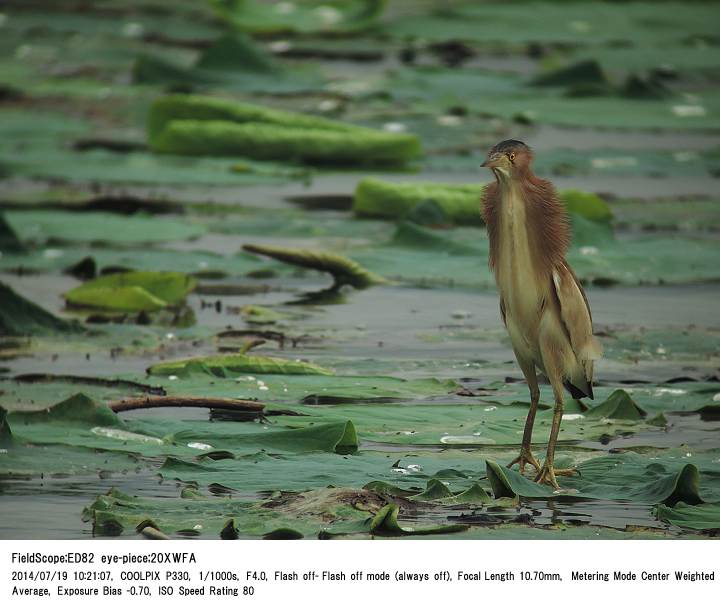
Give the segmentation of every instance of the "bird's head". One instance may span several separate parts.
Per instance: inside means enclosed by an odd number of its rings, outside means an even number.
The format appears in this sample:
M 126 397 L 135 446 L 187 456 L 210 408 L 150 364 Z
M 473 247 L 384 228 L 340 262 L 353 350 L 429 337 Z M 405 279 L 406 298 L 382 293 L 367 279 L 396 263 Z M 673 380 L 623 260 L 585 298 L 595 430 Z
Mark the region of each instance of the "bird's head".
M 490 168 L 499 180 L 515 178 L 527 172 L 533 157 L 531 149 L 524 143 L 518 140 L 505 140 L 495 145 L 489 152 L 485 162 L 480 166 Z

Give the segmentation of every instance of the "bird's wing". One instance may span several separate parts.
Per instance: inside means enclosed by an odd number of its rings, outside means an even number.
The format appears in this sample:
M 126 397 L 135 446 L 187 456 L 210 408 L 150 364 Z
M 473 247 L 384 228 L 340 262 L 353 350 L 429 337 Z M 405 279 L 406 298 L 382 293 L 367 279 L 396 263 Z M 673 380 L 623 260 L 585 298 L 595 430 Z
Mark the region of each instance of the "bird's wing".
M 592 319 L 586 295 L 575 275 L 565 262 L 553 268 L 552 283 L 559 305 L 561 318 L 573 350 L 581 364 L 600 358 L 602 351 L 599 343 L 592 334 Z

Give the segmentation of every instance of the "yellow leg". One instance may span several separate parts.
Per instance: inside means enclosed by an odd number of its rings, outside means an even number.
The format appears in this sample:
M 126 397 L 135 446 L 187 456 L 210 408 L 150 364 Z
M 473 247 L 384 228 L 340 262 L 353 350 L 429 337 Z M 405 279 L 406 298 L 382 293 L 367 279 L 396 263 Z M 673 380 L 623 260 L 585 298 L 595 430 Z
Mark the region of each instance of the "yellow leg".
M 573 475 L 577 473 L 575 469 L 554 469 L 554 457 L 555 449 L 560 429 L 563 411 L 563 391 L 561 383 L 552 382 L 555 395 L 555 407 L 549 441 L 545 461 L 536 478 L 535 481 L 541 483 L 548 484 L 557 490 L 560 488 L 556 478 L 557 475 Z
M 507 467 L 510 468 L 519 463 L 519 473 L 524 473 L 525 468 L 528 464 L 535 468 L 536 472 L 540 472 L 540 464 L 531 452 L 531 444 L 534 422 L 539 402 L 540 393 L 535 370 L 534 364 L 523 362 L 518 358 L 521 368 L 529 386 L 531 398 L 531 403 L 529 412 L 526 420 L 521 448 L 519 456 L 509 463 Z

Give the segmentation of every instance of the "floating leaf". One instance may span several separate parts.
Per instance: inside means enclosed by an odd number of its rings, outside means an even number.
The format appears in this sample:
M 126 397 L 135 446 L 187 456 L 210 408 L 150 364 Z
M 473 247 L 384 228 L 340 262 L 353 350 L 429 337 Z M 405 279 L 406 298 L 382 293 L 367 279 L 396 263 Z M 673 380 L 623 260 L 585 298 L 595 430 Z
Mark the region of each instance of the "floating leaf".
M 479 484 L 475 483 L 468 489 L 464 491 L 446 498 L 441 501 L 444 503 L 455 505 L 464 504 L 486 504 L 491 502 L 491 498 L 485 490 Z
M 266 93 L 278 93 L 300 91 L 322 87 L 324 80 L 321 74 L 314 70 L 301 67 L 291 70 L 286 70 L 252 42 L 246 35 L 238 32 L 222 36 L 201 53 L 194 65 L 189 66 L 176 63 L 158 55 L 139 54 L 132 67 L 133 83 L 163 85 L 183 90 L 198 88 L 222 87 L 223 89 Z
M 258 449 L 296 453 L 304 453 L 318 451 L 346 455 L 358 451 L 359 442 L 355 427 L 351 421 L 346 420 L 332 423 L 312 425 L 298 429 L 275 430 L 261 433 L 213 433 L 212 428 L 183 430 L 168 436 L 168 440 L 184 446 L 192 442 L 198 443 L 213 442 L 214 446 L 229 450 L 236 450 L 246 452 Z M 170 457 L 163 466 L 164 470 L 179 471 L 183 469 L 190 472 L 200 471 L 212 471 L 212 467 L 192 462 L 188 462 Z
M 6 448 L 10 446 L 13 442 L 12 432 L 9 424 L 7 420 L 7 411 L 0 405 L 0 448 Z
M 708 503 L 697 505 L 689 505 L 683 502 L 678 502 L 673 508 L 662 504 L 657 506 L 655 512 L 658 518 L 671 524 L 686 529 L 705 531 L 715 531 L 720 530 L 720 503 Z
M 664 85 L 662 81 L 651 77 L 644 77 L 636 74 L 632 74 L 627 77 L 622 89 L 622 94 L 626 97 L 636 99 L 663 99 L 672 96 L 672 92 Z
M 262 34 L 296 32 L 310 33 L 317 32 L 354 32 L 364 30 L 374 24 L 385 8 L 387 0 L 327 0 L 322 3 L 302 3 L 290 2 L 266 4 L 252 0 L 211 0 L 211 4 L 220 16 L 238 29 Z
M 532 84 L 536 86 L 553 86 L 576 85 L 580 84 L 607 85 L 607 79 L 601 67 L 597 61 L 593 60 L 585 60 L 566 67 L 560 68 L 538 77 L 534 79 Z
M 702 503 L 699 493 L 699 474 L 696 465 L 687 464 L 670 472 L 659 463 L 650 464 L 632 455 L 623 455 L 597 458 L 583 463 L 577 468 L 580 475 L 561 479 L 562 488 L 556 492 L 551 486 L 538 484 L 529 480 L 515 470 L 511 470 L 487 460 L 487 473 L 495 498 L 507 497 L 546 498 L 564 496 L 632 501 L 650 504 L 661 503 L 672 505 L 679 501 L 694 504 Z
M 382 508 L 375 516 L 371 522 L 370 527 L 370 533 L 377 535 L 400 536 L 424 535 L 447 534 L 463 531 L 468 529 L 468 525 L 461 524 L 441 525 L 418 528 L 403 526 L 398 522 L 399 506 L 391 503 Z
M 81 326 L 75 322 L 65 321 L 55 316 L 18 294 L 10 287 L 0 281 L 0 336 L 46 335 L 55 333 L 76 332 L 81 331 Z
M 203 373 L 221 377 L 235 376 L 242 373 L 265 374 L 304 375 L 333 375 L 331 371 L 307 362 L 264 356 L 242 354 L 240 355 L 224 355 L 201 357 L 160 363 L 152 365 L 147 370 L 148 374 L 158 376 L 185 375 L 199 373 Z
M 3 215 L 0 213 L 0 252 L 23 252 L 25 249 L 11 226 L 6 221 Z
M 628 393 L 623 390 L 616 390 L 603 402 L 585 412 L 585 416 L 590 419 L 597 418 L 639 420 L 646 417 L 647 413 L 635 403 Z
M 58 423 L 81 424 L 85 426 L 97 425 L 108 426 L 115 426 L 120 424 L 120 419 L 107 406 L 100 404 L 83 393 L 78 393 L 45 410 L 25 412 L 16 412 L 12 414 L 13 419 L 26 425 L 35 425 L 45 423 Z
M 156 311 L 171 305 L 179 304 L 196 287 L 196 280 L 182 273 L 168 272 L 134 271 L 135 272 L 118 273 L 101 276 L 67 292 L 65 297 L 68 304 L 93 308 L 123 311 Z
M 230 70 L 238 72 L 258 72 L 266 74 L 279 72 L 279 66 L 273 61 L 272 57 L 255 45 L 250 37 L 240 32 L 235 32 L 221 37 L 202 53 L 198 59 L 196 67 L 211 70 Z
M 421 493 L 409 497 L 410 500 L 417 501 L 428 501 L 446 499 L 452 496 L 453 494 L 448 487 L 439 480 L 435 479 L 432 479 L 427 482 L 427 488 Z
M 138 214 L 126 216 L 103 212 L 87 212 L 79 213 L 56 210 L 19 211 L 7 212 L 6 217 L 23 241 L 42 243 L 49 241 L 66 243 L 81 242 L 124 244 L 153 243 L 186 240 L 198 237 L 206 231 L 201 225 L 167 219 L 159 220 L 148 215 Z M 117 163 L 107 165 L 114 166 L 114 170 L 118 172 Z M 79 159 L 74 162 L 82 163 Z

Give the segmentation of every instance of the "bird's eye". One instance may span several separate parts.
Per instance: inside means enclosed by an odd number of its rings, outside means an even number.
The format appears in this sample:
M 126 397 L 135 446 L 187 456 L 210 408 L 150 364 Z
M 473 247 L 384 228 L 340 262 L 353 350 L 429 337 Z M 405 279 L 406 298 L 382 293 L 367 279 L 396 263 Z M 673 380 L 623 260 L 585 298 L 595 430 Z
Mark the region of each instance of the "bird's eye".
M 512 151 L 509 155 L 509 157 L 510 161 L 514 161 L 515 157 L 515 153 L 513 152 Z

